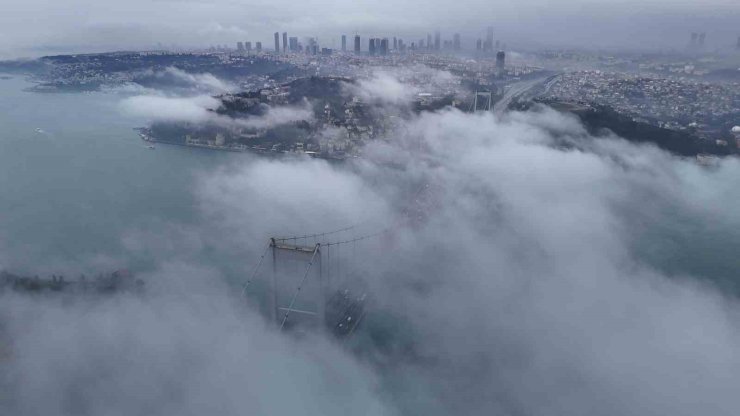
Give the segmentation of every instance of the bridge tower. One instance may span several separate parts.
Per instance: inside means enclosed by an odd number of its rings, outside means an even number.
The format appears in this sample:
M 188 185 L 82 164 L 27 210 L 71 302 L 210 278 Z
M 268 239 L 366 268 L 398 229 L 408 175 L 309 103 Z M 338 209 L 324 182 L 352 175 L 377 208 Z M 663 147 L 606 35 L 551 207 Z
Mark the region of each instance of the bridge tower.
M 317 243 L 313 246 L 293 244 L 271 237 L 269 245 L 272 258 L 272 267 L 270 280 L 269 299 L 271 319 L 278 324 L 281 329 L 297 325 L 313 327 L 321 327 L 326 320 L 326 312 L 325 308 L 327 296 L 326 288 L 322 274 L 322 265 L 321 244 Z
M 471 109 L 471 112 L 485 111 L 492 112 L 493 104 L 493 99 L 491 91 L 476 91 Z

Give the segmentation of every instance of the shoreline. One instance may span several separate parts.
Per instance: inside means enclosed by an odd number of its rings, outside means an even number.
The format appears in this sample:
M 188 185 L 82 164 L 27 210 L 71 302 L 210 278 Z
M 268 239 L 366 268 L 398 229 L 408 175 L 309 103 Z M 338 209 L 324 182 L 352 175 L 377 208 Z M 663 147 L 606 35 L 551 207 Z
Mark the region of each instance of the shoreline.
M 242 145 L 244 147 L 234 147 L 186 143 L 160 139 L 150 135 L 147 128 L 139 127 L 132 129 L 138 133 L 141 139 L 148 143 L 157 143 L 209 150 L 236 153 L 249 153 L 262 156 L 275 157 L 289 157 L 291 156 L 298 157 L 302 156 L 325 160 L 329 162 L 343 162 L 351 157 L 343 157 L 343 158 L 324 155 L 313 152 L 305 152 L 301 153 L 291 152 L 277 152 L 265 149 L 259 149 Z

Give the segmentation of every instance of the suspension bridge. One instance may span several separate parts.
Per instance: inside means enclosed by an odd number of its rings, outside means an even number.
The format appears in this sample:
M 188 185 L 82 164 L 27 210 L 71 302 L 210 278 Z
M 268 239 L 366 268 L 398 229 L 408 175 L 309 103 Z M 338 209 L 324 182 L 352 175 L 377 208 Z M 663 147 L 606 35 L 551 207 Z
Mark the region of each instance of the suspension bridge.
M 394 238 L 395 233 L 402 227 L 416 227 L 426 218 L 426 214 L 434 205 L 438 188 L 429 184 L 424 184 L 411 195 L 411 202 L 396 222 L 390 226 L 371 228 L 362 223 L 325 232 L 269 238 L 259 259 L 242 288 L 242 296 L 247 296 L 251 285 L 259 279 L 264 284 L 267 316 L 281 331 L 294 328 L 327 330 L 338 337 L 349 337 L 354 333 L 366 315 L 369 298 L 365 281 L 367 269 L 372 265 L 366 263 L 367 259 L 377 257 L 367 255 L 369 250 L 379 254 Z

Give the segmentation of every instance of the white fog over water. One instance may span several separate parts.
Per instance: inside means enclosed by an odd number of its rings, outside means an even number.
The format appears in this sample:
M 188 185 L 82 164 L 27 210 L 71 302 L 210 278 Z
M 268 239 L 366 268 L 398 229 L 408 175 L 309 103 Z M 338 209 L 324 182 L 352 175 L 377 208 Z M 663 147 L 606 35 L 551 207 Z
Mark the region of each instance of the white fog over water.
M 119 92 L 45 95 L 22 91 L 30 84 L 16 77 L 0 83 L 0 268 L 24 274 L 82 273 L 129 268 L 148 284 L 145 295 L 70 301 L 6 294 L 0 295 L 0 334 L 12 347 L 0 364 L 0 413 L 19 415 L 242 415 L 247 414 L 384 415 L 408 414 L 515 415 L 734 415 L 740 410 L 736 387 L 740 382 L 740 331 L 736 278 L 740 240 L 740 162 L 728 158 L 711 170 L 651 147 L 633 145 L 619 138 L 595 139 L 574 118 L 545 109 L 496 117 L 449 110 L 415 116 L 405 122 L 405 135 L 369 145 L 363 158 L 337 165 L 310 158 L 276 159 L 163 145 L 148 150 L 131 129 L 148 122 L 138 113 L 125 110 L 133 95 Z M 396 225 L 390 237 L 380 240 L 358 260 L 374 302 L 363 332 L 344 346 L 319 335 L 282 335 L 239 296 L 240 286 L 261 254 L 268 237 L 320 231 L 359 223 L 371 228 Z M 431 188 L 426 214 L 409 226 L 401 222 L 411 194 L 421 185 Z M 404 95 L 373 92 L 397 105 Z

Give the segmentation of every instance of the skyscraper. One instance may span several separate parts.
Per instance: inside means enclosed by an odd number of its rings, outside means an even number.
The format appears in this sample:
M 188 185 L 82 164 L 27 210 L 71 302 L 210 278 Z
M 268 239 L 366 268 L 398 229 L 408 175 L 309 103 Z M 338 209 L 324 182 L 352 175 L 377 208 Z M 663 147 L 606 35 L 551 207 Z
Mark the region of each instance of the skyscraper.
M 486 38 L 483 48 L 486 51 L 493 51 L 493 28 L 494 27 L 491 26 L 487 27 Z
M 283 44 L 283 53 L 286 53 L 287 51 L 288 43 L 288 39 L 287 32 L 283 32 L 282 36 Z
M 344 53 L 346 50 L 346 35 L 342 35 L 341 38 L 341 49 Z
M 355 35 L 354 40 L 354 51 L 356 54 L 360 54 L 361 50 L 361 39 L 359 35 Z
M 691 34 L 690 46 L 694 47 L 697 45 L 698 37 L 698 33 L 694 32 Z
M 706 37 L 706 33 L 700 33 L 698 39 L 698 43 L 699 47 L 703 47 L 705 42 Z
M 459 33 L 455 33 L 453 37 L 453 49 L 456 51 L 460 51 L 461 49 L 461 40 L 460 35 Z
M 248 42 L 245 42 L 245 48 L 247 52 L 251 52 L 252 48 L 252 43 L 250 41 L 246 41 Z
M 274 35 L 274 49 L 276 53 L 279 53 L 280 49 L 280 36 L 279 32 L 275 32 Z
M 428 34 L 427 37 L 427 49 L 431 50 L 433 46 L 432 39 L 432 38 L 431 34 Z
M 370 56 L 375 55 L 376 48 L 375 39 L 370 37 L 368 45 L 368 49 Z
M 244 46 L 243 42 L 239 41 L 238 43 L 237 41 L 237 51 L 241 52 L 244 51 Z
M 397 37 L 394 36 L 393 39 L 393 49 L 396 50 L 400 47 L 399 46 Z
M 438 30 L 436 33 L 435 31 L 434 49 L 437 51 L 441 50 L 440 49 L 440 33 Z
M 261 52 L 262 50 L 262 44 L 259 40 L 257 43 L 256 41 L 256 50 L 257 52 Z
M 480 52 L 482 49 L 482 39 L 478 38 L 476 42 L 476 51 Z
M 499 74 L 503 73 L 505 66 L 505 52 L 503 51 L 499 51 L 496 55 L 496 68 L 499 73 Z
M 388 51 L 389 41 L 387 38 L 385 38 L 380 41 L 380 55 L 384 55 L 383 56 L 387 55 Z
M 289 40 L 289 50 L 292 52 L 297 52 L 299 51 L 298 38 L 296 37 L 290 37 Z

